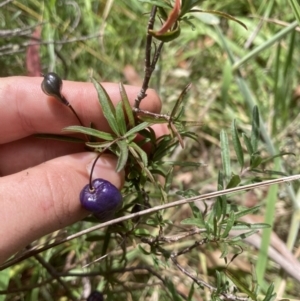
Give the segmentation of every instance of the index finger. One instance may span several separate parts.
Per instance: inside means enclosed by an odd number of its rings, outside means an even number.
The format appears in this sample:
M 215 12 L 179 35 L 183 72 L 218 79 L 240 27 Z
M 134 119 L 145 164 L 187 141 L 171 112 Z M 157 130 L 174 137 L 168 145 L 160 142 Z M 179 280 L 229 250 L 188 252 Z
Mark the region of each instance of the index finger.
M 68 108 L 52 97 L 44 94 L 41 89 L 41 85 L 43 78 L 39 77 L 34 78 L 30 77 L 8 77 L 0 79 L 0 108 L 1 112 L 0 125 L 1 130 L 0 143 L 6 143 L 26 137 L 36 133 L 49 133 L 60 134 L 62 129 L 67 126 L 79 124 L 76 118 Z M 98 100 L 97 93 L 92 83 L 64 81 L 63 86 L 62 93 L 76 111 L 85 126 L 89 126 L 92 121 L 97 129 L 104 131 L 109 131 L 109 127 L 103 115 Z M 142 101 L 141 108 L 155 113 L 159 113 L 161 108 L 161 103 L 159 98 L 154 90 L 149 89 L 147 92 L 147 97 Z M 103 83 L 103 85 L 114 104 L 121 100 L 118 84 L 110 83 Z M 132 105 L 135 98 L 140 91 L 140 87 L 129 86 L 125 86 L 126 91 Z

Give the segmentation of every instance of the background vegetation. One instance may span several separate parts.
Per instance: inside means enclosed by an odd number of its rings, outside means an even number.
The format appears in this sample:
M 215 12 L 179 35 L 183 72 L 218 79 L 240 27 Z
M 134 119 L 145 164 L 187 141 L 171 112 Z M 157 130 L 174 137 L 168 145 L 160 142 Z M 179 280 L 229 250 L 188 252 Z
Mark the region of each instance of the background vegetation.
M 299 67 L 300 63 L 299 8 L 296 1 L 277 0 L 207 1 L 199 3 L 202 9 L 218 10 L 232 15 L 247 25 L 248 31 L 235 22 L 213 15 L 193 13 L 192 25 L 182 24 L 180 37 L 165 46 L 150 84 L 161 96 L 164 112 L 169 112 L 183 89 L 188 83 L 192 83 L 185 107 L 186 119 L 203 123 L 202 127 L 192 129 L 198 136 L 197 141 L 187 139 L 184 151 L 179 147 L 172 151 L 170 160 L 202 163 L 201 168 L 174 167 L 170 193 L 174 200 L 178 191 L 202 194 L 217 190 L 219 171 L 223 169 L 220 142 L 221 129 L 230 134 L 232 121 L 236 120 L 238 132 L 250 135 L 253 105 L 257 104 L 261 119 L 261 140 L 257 148 L 263 158 L 281 152 L 294 152 L 296 156 L 284 156 L 265 164 L 262 168 L 290 175 L 299 173 L 300 120 L 298 114 L 300 103 Z M 37 76 L 37 70 L 42 72 L 55 71 L 65 79 L 87 81 L 92 76 L 101 81 L 112 81 L 140 85 L 143 78 L 145 35 L 151 5 L 142 1 L 109 0 L 105 1 L 29 1 L 4 1 L 0 5 L 0 76 L 24 75 Z M 144 220 L 136 233 L 123 246 L 117 229 L 101 229 L 46 251 L 39 257 L 32 257 L 0 272 L 0 300 L 85 300 L 92 289 L 103 291 L 106 300 L 216 300 L 221 296 L 201 283 L 194 281 L 164 257 L 148 249 L 143 239 L 158 236 L 161 225 L 153 228 Z M 259 210 L 246 216 L 244 221 L 272 224 L 271 228 L 247 238 L 237 250 L 233 247 L 220 259 L 222 249 L 219 243 L 206 243 L 178 258 L 179 264 L 200 279 L 231 294 L 233 299 L 254 298 L 249 292 L 254 292 L 262 300 L 274 289 L 279 298 L 300 299 L 299 278 L 290 274 L 288 265 L 300 272 L 296 258 L 300 255 L 299 233 L 300 199 L 298 182 L 288 185 L 264 187 L 231 197 L 227 202 L 249 209 L 260 204 Z M 187 229 L 180 222 L 192 215 L 193 206 L 185 205 L 162 211 L 163 227 L 165 237 L 173 237 L 165 249 L 180 250 L 196 242 L 191 236 L 175 241 L 175 237 Z M 229 147 L 233 173 L 240 175 L 245 185 L 256 177 L 265 180 L 275 177 L 274 173 L 251 173 L 245 168 L 242 174 L 230 137 Z M 69 235 L 90 227 L 92 222 L 85 221 L 76 224 L 66 230 Z M 150 191 L 150 205 L 157 205 L 155 191 Z M 29 52 L 28 45 L 36 44 L 37 57 Z M 103 260 L 82 268 L 105 254 L 109 254 Z M 292 259 L 287 255 L 289 251 L 295 255 Z M 38 60 L 35 66 L 32 56 Z M 126 258 L 122 257 L 125 246 Z M 245 161 L 251 161 L 246 155 Z M 35 243 L 44 243 L 45 239 Z M 276 257 L 271 251 L 276 250 Z

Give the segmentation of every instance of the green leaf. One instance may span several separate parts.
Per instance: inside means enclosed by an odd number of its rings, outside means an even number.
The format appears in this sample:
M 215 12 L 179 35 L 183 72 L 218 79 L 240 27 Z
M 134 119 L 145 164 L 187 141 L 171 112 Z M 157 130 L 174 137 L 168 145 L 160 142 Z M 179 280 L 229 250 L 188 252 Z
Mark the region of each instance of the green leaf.
M 231 273 L 227 270 L 224 271 L 226 275 L 235 285 L 240 291 L 244 293 L 253 300 L 257 300 L 256 296 L 246 287 L 244 283 L 243 283 Z
M 258 148 L 258 144 L 260 132 L 259 112 L 257 106 L 255 106 L 253 107 L 252 118 L 252 124 L 251 139 L 251 143 L 253 150 L 253 152 L 256 152 Z
M 115 134 L 119 136 L 121 134 L 120 133 L 116 119 L 116 113 L 115 108 L 109 96 L 103 86 L 94 79 L 92 77 L 92 81 L 97 91 L 98 95 L 98 99 L 102 109 L 104 117 L 105 117 L 110 127 Z
M 151 236 L 150 232 L 146 229 L 138 228 L 140 229 L 136 229 L 132 232 L 137 236 Z
M 146 251 L 139 243 L 138 247 L 141 252 L 145 255 L 150 255 L 153 253 Z
M 69 126 L 65 128 L 61 131 L 76 132 L 84 134 L 91 136 L 97 137 L 97 138 L 109 141 L 113 141 L 115 138 L 112 134 L 94 129 L 81 126 Z
M 229 251 L 228 244 L 226 243 L 221 243 L 219 244 L 221 253 L 220 258 L 224 258 L 228 255 Z
M 255 168 L 259 166 L 261 164 L 262 160 L 261 156 L 259 155 L 252 154 L 250 162 L 250 165 L 251 169 Z
M 149 30 L 149 34 L 156 38 L 157 39 L 161 41 L 166 43 L 172 41 L 178 37 L 179 37 L 181 31 L 180 27 L 179 22 L 176 22 L 176 26 L 175 29 L 169 31 L 163 34 L 158 34 L 158 32 L 153 30 Z
M 191 12 L 195 12 L 206 13 L 220 16 L 225 18 L 229 20 L 235 21 L 236 22 L 242 26 L 246 29 L 247 29 L 246 25 L 245 24 L 234 17 L 226 13 L 214 10 L 206 10 L 194 9 L 196 10 L 191 10 Z
M 126 141 L 125 140 L 121 140 L 116 142 L 119 148 L 120 153 L 119 154 L 118 162 L 117 163 L 116 172 L 120 172 L 125 166 L 127 162 L 128 158 L 128 145 Z
M 183 90 L 180 95 L 175 104 L 171 112 L 170 116 L 171 120 L 173 118 L 177 119 L 179 117 L 177 116 L 175 117 L 175 116 L 179 109 L 181 108 L 184 98 L 191 86 L 191 84 L 188 84 Z
M 225 177 L 228 178 L 231 176 L 231 168 L 230 155 L 230 151 L 229 146 L 227 132 L 226 134 L 225 130 L 221 130 L 220 136 L 221 146 L 221 154 L 223 166 L 223 169 Z
M 289 2 L 291 6 L 295 16 L 298 22 L 298 23 L 300 27 L 300 8 L 299 1 L 297 0 L 289 0 Z
M 182 1 L 180 16 L 182 16 L 189 12 L 193 7 L 201 3 L 204 0 L 186 0 Z
M 121 136 L 125 134 L 127 129 L 126 128 L 126 122 L 123 109 L 123 105 L 122 102 L 118 102 L 116 106 L 116 119 Z
M 251 207 L 253 208 L 248 208 L 239 212 L 238 211 L 235 215 L 237 220 L 238 219 L 241 218 L 241 217 L 246 215 L 256 213 L 254 212 L 258 211 L 261 206 L 259 205 L 260 206 Z
M 262 164 L 264 164 L 268 162 L 273 160 L 274 159 L 278 157 L 281 157 L 287 155 L 291 155 L 296 156 L 296 154 L 291 152 L 281 152 L 281 153 L 271 156 L 262 160 L 261 163 Z
M 143 130 L 151 125 L 149 122 L 145 122 L 138 124 L 138 125 L 131 129 L 127 132 L 126 133 L 124 136 L 125 137 L 127 137 L 133 134 L 135 134 Z
M 239 163 L 242 169 L 244 166 L 244 156 L 241 144 L 238 133 L 236 126 L 236 122 L 234 119 L 232 123 L 231 130 L 232 136 L 234 149 Z
M 135 126 L 135 122 L 134 115 L 132 109 L 132 108 L 128 99 L 128 97 L 125 89 L 122 83 L 120 83 L 119 86 L 119 88 L 123 105 L 126 116 L 128 120 L 129 127 L 132 128 Z
M 233 175 L 230 180 L 226 187 L 226 189 L 228 189 L 236 187 L 240 184 L 241 180 L 240 176 L 238 175 Z
M 272 283 L 269 287 L 266 294 L 264 299 L 262 300 L 264 301 L 268 301 L 273 300 L 274 297 L 276 297 L 276 295 L 277 294 L 273 293 L 274 289 L 274 284 Z
M 250 230 L 248 229 L 256 230 L 270 228 L 270 225 L 265 223 L 259 223 L 251 224 L 239 222 L 239 224 L 233 226 L 232 229 L 233 230 Z
M 171 299 L 171 300 L 176 301 L 181 301 L 183 300 L 178 293 L 173 283 L 170 279 L 171 278 L 167 278 L 165 282 L 165 285 L 168 289 L 169 293 L 170 293 L 172 298 Z
M 251 142 L 248 136 L 244 133 L 242 133 L 242 137 L 246 146 L 248 153 L 250 156 L 254 153 L 253 146 L 252 148 Z
M 232 211 L 231 211 L 227 220 L 226 221 L 226 226 L 221 236 L 222 238 L 226 238 L 227 237 L 235 222 L 236 218 L 235 213 Z
M 204 228 L 205 226 L 206 225 L 202 221 L 197 218 L 187 218 L 183 220 L 180 223 L 184 225 L 191 225 L 196 226 L 200 228 Z
M 244 239 L 258 232 L 257 230 L 251 230 L 251 231 L 240 234 L 230 239 L 231 242 L 236 242 Z M 234 227 L 231 229 L 235 229 Z
M 165 177 L 164 191 L 167 193 L 169 193 L 169 191 L 171 187 L 173 179 L 174 174 L 173 169 L 175 168 L 171 167 L 167 174 L 166 179 Z
M 218 177 L 218 188 L 216 189 L 221 190 L 225 189 L 224 188 L 224 177 L 222 172 L 220 171 L 219 170 Z
M 194 290 L 195 284 L 195 282 L 193 282 L 190 289 L 188 296 L 187 301 L 192 301 L 193 299 L 195 288 Z
M 133 148 L 139 156 L 141 159 L 144 166 L 147 167 L 148 165 L 148 157 L 145 151 L 140 148 L 136 143 L 132 142 L 131 144 L 130 142 L 130 147 L 129 149 Z
M 175 166 L 188 167 L 199 167 L 203 166 L 203 163 L 192 162 L 184 161 L 165 161 L 162 163 L 169 165 Z
M 223 78 L 221 90 L 222 103 L 224 107 L 225 106 L 227 102 L 228 97 L 229 97 L 228 93 L 230 86 L 231 83 L 233 79 L 232 66 L 229 60 L 226 60 L 226 61 L 223 68 L 223 74 L 222 78 Z

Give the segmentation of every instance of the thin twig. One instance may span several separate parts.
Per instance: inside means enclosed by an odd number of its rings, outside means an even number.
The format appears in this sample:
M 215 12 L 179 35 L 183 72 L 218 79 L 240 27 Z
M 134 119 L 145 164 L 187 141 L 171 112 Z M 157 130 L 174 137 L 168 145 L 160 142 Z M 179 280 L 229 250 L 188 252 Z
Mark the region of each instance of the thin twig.
M 57 281 L 65 290 L 70 300 L 76 301 L 76 299 L 73 295 L 72 292 L 65 282 L 61 280 L 53 266 L 46 262 L 43 257 L 42 257 L 38 254 L 37 253 L 34 257 L 47 271 L 53 278 L 57 280 Z
M 154 26 L 155 16 L 156 16 L 157 8 L 156 6 L 153 6 L 151 12 L 148 24 L 147 31 L 147 35 L 145 53 L 145 73 L 143 82 L 142 87 L 140 91 L 135 100 L 134 109 L 138 110 L 141 100 L 145 98 L 146 97 L 146 93 L 153 70 L 153 66 L 151 64 L 151 52 L 152 40 L 152 36 L 149 32 L 149 30 L 152 30 Z
M 172 256 L 171 257 L 172 262 L 176 265 L 179 270 L 194 281 L 196 283 L 201 286 L 204 286 L 210 289 L 212 292 L 217 290 L 218 289 L 214 287 L 202 280 L 194 276 L 189 272 L 185 269 L 177 262 L 176 257 Z M 249 300 L 249 298 L 247 297 L 239 297 L 235 295 L 228 293 L 224 292 L 220 292 L 220 295 L 225 297 L 226 299 L 226 300 L 245 301 Z

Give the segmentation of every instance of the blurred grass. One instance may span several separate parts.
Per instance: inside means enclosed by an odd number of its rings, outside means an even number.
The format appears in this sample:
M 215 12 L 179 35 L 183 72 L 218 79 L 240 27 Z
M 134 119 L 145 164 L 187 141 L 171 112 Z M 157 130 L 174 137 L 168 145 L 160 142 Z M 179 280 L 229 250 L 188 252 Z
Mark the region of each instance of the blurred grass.
M 291 174 L 299 172 L 300 163 L 298 150 L 300 145 L 299 119 L 298 114 L 300 106 L 299 78 L 300 68 L 299 5 L 297 1 L 275 0 L 251 1 L 203 1 L 201 7 L 218 10 L 231 14 L 247 25 L 247 31 L 237 24 L 213 17 L 207 18 L 196 13 L 192 21 L 194 28 L 184 24 L 180 38 L 166 46 L 151 83 L 160 93 L 164 107 L 164 112 L 168 111 L 186 84 L 192 82 L 193 86 L 189 94 L 186 111 L 187 119 L 204 122 L 202 129 L 195 129 L 199 135 L 199 143 L 187 142 L 187 148 L 179 155 L 182 160 L 194 160 L 204 162 L 207 166 L 195 171 L 176 170 L 174 189 L 191 188 L 199 191 L 216 187 L 218 171 L 221 167 L 221 155 L 218 143 L 221 129 L 229 131 L 232 120 L 236 119 L 241 131 L 249 132 L 252 106 L 257 103 L 261 116 L 263 142 L 258 146 L 261 151 L 272 153 L 276 149 L 283 150 L 290 146 L 297 156 L 288 161 L 282 160 L 278 166 Z M 148 20 L 149 5 L 136 1 L 53 1 L 14 1 L 0 8 L 0 30 L 23 28 L 41 23 L 42 31 L 40 53 L 43 72 L 55 71 L 70 80 L 88 81 L 91 74 L 104 81 L 121 81 L 125 84 L 124 67 L 130 64 L 142 78 L 144 63 L 145 30 Z M 300 208 L 299 185 L 294 184 L 287 187 L 275 187 L 268 192 L 264 191 L 258 201 L 263 203 L 261 214 L 270 206 L 276 214 L 267 210 L 265 219 L 275 218 L 273 227 L 284 241 L 288 240 L 288 247 L 292 250 L 299 249 L 299 212 Z M 21 45 L 30 41 L 30 34 L 23 36 L 9 36 L 0 38 L 0 76 L 26 75 L 26 47 Z M 88 261 L 101 254 L 101 247 L 85 242 L 85 236 L 79 241 L 75 241 L 46 252 L 43 256 L 60 271 L 69 262 L 71 271 L 79 270 L 82 264 L 77 261 L 84 254 L 91 254 Z M 10 277 L 9 289 L 33 285 L 48 278 L 44 268 L 36 268 L 35 259 L 29 259 L 9 269 Z M 265 243 L 261 253 L 251 249 L 244 252 L 251 262 L 266 263 L 258 266 L 258 280 L 260 285 L 286 279 L 265 256 L 269 243 Z M 56 282 L 52 281 L 50 285 L 20 293 L 10 294 L 4 300 L 62 300 L 64 293 Z M 149 257 L 142 255 L 136 248 L 127 254 L 128 263 L 153 264 Z M 298 298 L 300 293 L 296 282 L 289 278 L 283 296 Z M 79 298 L 83 281 L 77 277 L 64 278 L 74 290 L 74 294 Z M 170 210 L 168 214 L 174 223 L 188 213 L 187 207 L 178 212 Z M 110 279 L 97 277 L 91 280 L 92 288 L 105 287 Z M 144 275 L 137 279 L 131 276 L 130 281 L 142 284 L 155 282 L 154 278 Z M 112 279 L 115 286 L 125 297 L 127 288 L 119 285 L 125 276 Z M 199 254 L 191 253 L 187 259 L 196 270 L 199 263 Z M 216 267 L 207 267 L 202 258 L 201 265 L 206 267 L 205 276 L 211 282 Z M 151 288 L 132 291 L 132 300 L 137 300 Z M 99 35 L 91 40 L 64 43 L 71 39 L 77 39 L 91 35 Z M 79 223 L 68 229 L 69 233 L 78 231 L 88 225 Z M 178 283 L 183 281 L 174 269 L 171 274 Z M 120 297 L 110 292 L 107 300 L 116 300 Z M 8 287 L 4 280 L 0 283 L 2 291 Z M 180 181 L 182 176 L 191 177 L 187 182 Z M 118 260 L 111 260 L 115 268 L 119 267 Z M 249 274 L 238 271 L 244 278 L 249 278 Z M 208 246 L 209 251 L 215 251 L 214 246 Z M 118 245 L 111 245 L 109 250 L 113 250 Z M 170 225 L 168 231 L 175 231 Z M 100 263 L 103 269 L 107 263 Z M 52 40 L 63 42 L 54 44 Z M 284 211 L 278 216 L 280 208 Z M 237 201 L 246 202 L 245 198 Z M 239 170 L 237 161 L 235 167 Z

